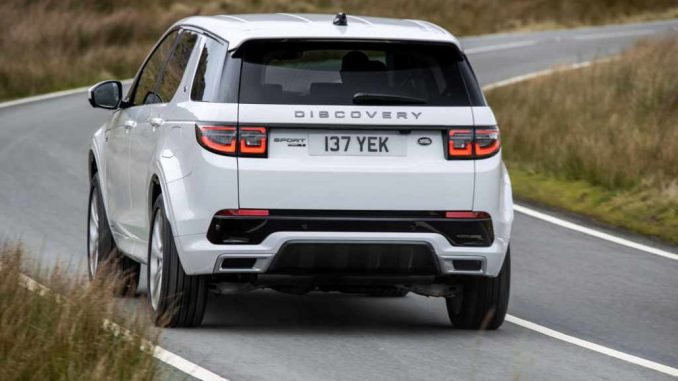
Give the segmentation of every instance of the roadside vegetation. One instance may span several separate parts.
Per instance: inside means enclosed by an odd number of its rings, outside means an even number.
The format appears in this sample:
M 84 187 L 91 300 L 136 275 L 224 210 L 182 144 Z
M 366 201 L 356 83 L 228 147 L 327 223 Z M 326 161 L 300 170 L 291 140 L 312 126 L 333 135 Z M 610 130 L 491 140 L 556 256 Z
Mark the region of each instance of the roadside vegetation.
M 5 0 L 0 3 L 0 99 L 9 99 L 92 84 L 99 80 L 115 78 L 121 79 L 133 76 L 147 52 L 163 31 L 175 21 L 188 15 L 254 12 L 318 12 L 333 13 L 340 11 L 356 14 L 428 19 L 441 25 L 458 35 L 472 35 L 508 31 L 551 28 L 663 19 L 678 17 L 678 5 L 675 0 L 611 0 L 601 1 L 579 0 L 562 1 L 554 0 L 515 0 L 510 2 L 495 0 L 273 0 L 238 0 L 97 0 L 91 1 L 69 0 Z
M 152 337 L 156 335 L 147 324 L 148 319 L 141 313 L 138 319 L 125 318 L 118 311 L 119 305 L 113 297 L 113 284 L 101 282 L 91 282 L 81 278 L 74 280 L 72 276 L 60 273 L 58 268 L 49 274 L 43 274 L 42 281 L 51 291 L 30 290 L 22 273 L 22 249 L 5 246 L 0 248 L 0 379 L 5 381 L 16 380 L 150 380 L 158 376 L 155 362 L 150 351 L 140 349 L 144 341 L 141 336 Z M 113 330 L 104 326 L 105 318 L 130 328 L 134 335 L 115 334 Z
M 678 244 L 678 53 L 678 34 L 663 39 L 642 41 L 628 50 L 618 59 L 579 70 L 563 72 L 489 91 L 487 95 L 502 129 L 504 153 L 512 178 L 515 196 L 592 217 L 600 221 L 673 242 Z

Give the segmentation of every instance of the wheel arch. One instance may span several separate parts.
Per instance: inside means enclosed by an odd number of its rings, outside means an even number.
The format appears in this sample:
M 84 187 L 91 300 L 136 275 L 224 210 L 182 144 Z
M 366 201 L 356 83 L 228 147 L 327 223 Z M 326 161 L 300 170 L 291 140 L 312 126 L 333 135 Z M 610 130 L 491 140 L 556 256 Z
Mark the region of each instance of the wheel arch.
M 154 204 L 159 195 L 163 194 L 162 188 L 159 177 L 155 173 L 151 178 L 149 186 L 148 197 L 148 209 L 147 213 L 149 220 L 149 224 L 152 219 L 153 207 Z
M 87 177 L 91 180 L 95 174 L 99 172 L 97 161 L 94 154 L 93 150 L 90 149 L 89 153 L 88 154 L 88 171 L 89 177 Z
M 147 214 L 149 230 L 150 232 L 150 226 L 153 216 L 153 206 L 159 196 L 162 195 L 163 204 L 166 215 L 174 231 L 175 227 L 174 211 L 172 207 L 172 196 L 168 186 L 161 166 L 156 166 L 156 169 L 150 178 L 148 186 L 148 195 Z

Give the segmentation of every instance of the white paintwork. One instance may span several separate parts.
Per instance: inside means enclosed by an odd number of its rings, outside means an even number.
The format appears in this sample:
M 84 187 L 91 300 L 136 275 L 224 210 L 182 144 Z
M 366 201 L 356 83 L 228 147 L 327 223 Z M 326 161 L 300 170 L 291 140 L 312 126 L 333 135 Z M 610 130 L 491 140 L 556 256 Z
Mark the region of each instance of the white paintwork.
M 95 134 L 93 149 L 102 177 L 105 204 L 116 243 L 123 252 L 141 262 L 146 263 L 150 228 L 149 198 L 152 179 L 157 176 L 163 195 L 166 212 L 174 233 L 182 265 L 188 274 L 213 273 L 224 256 L 241 256 L 253 251 L 271 257 L 284 242 L 291 240 L 423 242 L 430 243 L 446 271 L 452 271 L 449 258 L 480 258 L 485 265 L 478 275 L 497 275 L 508 246 L 513 215 L 510 185 L 500 154 L 484 160 L 445 160 L 441 126 L 495 125 L 494 115 L 488 107 L 340 106 L 221 104 L 190 101 L 190 90 L 204 37 L 200 37 L 176 94 L 168 103 L 132 107 L 117 111 L 111 121 Z M 407 210 L 482 210 L 492 215 L 496 240 L 490 248 L 454 247 L 441 235 L 430 233 L 274 233 L 259 245 L 213 245 L 206 240 L 206 233 L 214 215 L 218 210 L 239 208 L 274 209 Z M 413 126 L 409 134 L 402 135 L 406 142 L 406 156 L 310 156 L 307 147 L 299 148 L 276 143 L 275 137 L 308 137 L 310 128 L 289 129 L 271 128 L 268 158 L 237 158 L 210 153 L 196 143 L 195 122 L 227 124 L 274 124 L 323 125 L 324 131 L 337 131 L 333 126 L 375 126 L 373 132 L 397 133 L 390 126 Z M 349 17 L 349 27 L 332 26 L 332 15 L 243 15 L 232 17 L 193 17 L 177 23 L 202 29 L 227 41 L 230 50 L 250 38 L 293 37 L 404 39 L 458 43 L 451 35 L 433 24 L 418 21 Z M 430 138 L 431 145 L 417 144 L 420 137 Z M 256 264 L 265 269 L 264 262 Z
M 355 156 L 310 156 L 307 147 L 289 147 L 285 142 L 275 142 L 276 138 L 299 138 L 308 139 L 309 129 L 275 130 L 271 132 L 269 159 L 239 158 L 240 206 L 244 208 L 293 209 L 396 210 L 471 210 L 473 200 L 474 162 L 469 160 L 449 161 L 444 159 L 442 149 L 442 134 L 438 131 L 414 131 L 404 136 L 407 140 L 407 156 L 396 157 L 388 156 L 359 157 Z M 421 137 L 429 137 L 433 143 L 427 146 L 418 145 L 417 140 Z
M 277 232 L 268 236 L 260 245 L 229 245 L 227 249 L 222 245 L 214 245 L 204 239 L 204 234 L 182 236 L 177 238 L 182 250 L 190 254 L 191 270 L 196 274 L 220 272 L 219 266 L 221 259 L 230 257 L 258 259 L 252 272 L 256 273 L 265 272 L 272 260 L 283 244 L 290 241 L 301 242 L 323 242 L 330 243 L 334 242 L 391 243 L 427 243 L 433 248 L 438 257 L 439 264 L 444 273 L 469 273 L 455 270 L 450 263 L 451 259 L 481 259 L 484 263 L 482 271 L 471 273 L 478 275 L 496 276 L 501 268 L 508 245 L 508 240 L 498 238 L 490 247 L 467 247 L 453 246 L 442 235 L 434 233 L 395 233 L 379 232 L 375 233 L 359 232 Z M 235 271 L 242 274 L 242 269 Z

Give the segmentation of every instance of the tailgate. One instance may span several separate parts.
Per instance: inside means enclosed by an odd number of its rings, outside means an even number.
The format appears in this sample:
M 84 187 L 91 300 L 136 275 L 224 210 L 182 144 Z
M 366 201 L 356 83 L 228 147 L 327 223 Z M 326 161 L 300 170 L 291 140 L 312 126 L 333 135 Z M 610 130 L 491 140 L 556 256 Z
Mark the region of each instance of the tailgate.
M 238 158 L 240 208 L 268 209 L 361 210 L 472 210 L 474 179 L 474 162 L 470 160 L 446 160 L 445 153 L 444 127 L 426 124 L 433 120 L 440 120 L 440 114 L 445 114 L 447 122 L 456 125 L 472 125 L 471 108 L 427 108 L 421 111 L 417 122 L 401 120 L 389 125 L 364 125 L 368 121 L 362 118 L 347 122 L 330 118 L 329 123 L 322 124 L 298 122 L 294 123 L 295 106 L 240 105 L 240 125 L 255 125 L 268 127 L 268 158 Z M 383 113 L 383 108 L 355 107 L 342 111 L 349 114 L 357 109 L 364 113 Z M 315 106 L 314 114 L 324 111 Z M 394 113 L 411 111 L 388 110 Z

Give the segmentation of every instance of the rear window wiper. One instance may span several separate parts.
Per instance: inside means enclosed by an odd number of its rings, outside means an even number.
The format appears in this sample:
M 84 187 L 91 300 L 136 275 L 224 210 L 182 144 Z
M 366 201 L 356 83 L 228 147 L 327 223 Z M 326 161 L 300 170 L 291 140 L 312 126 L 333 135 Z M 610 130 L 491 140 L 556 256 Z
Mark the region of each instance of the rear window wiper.
M 403 104 L 426 104 L 427 102 L 425 99 L 414 97 L 391 94 L 375 93 L 356 93 L 353 97 L 353 103 L 356 104 L 382 105 Z

